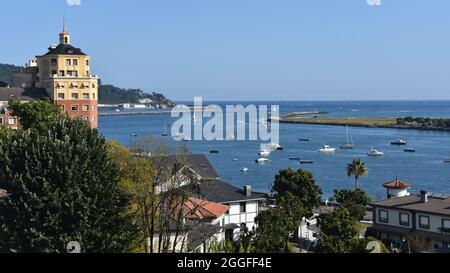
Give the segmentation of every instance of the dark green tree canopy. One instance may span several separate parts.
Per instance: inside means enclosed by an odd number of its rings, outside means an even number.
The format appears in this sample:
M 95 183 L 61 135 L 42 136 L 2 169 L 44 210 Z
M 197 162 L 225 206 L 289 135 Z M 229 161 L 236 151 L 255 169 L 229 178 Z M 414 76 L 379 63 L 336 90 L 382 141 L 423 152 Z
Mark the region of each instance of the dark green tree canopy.
M 81 244 L 82 252 L 123 252 L 129 250 L 135 230 L 127 211 L 129 204 L 128 198 L 119 186 L 119 178 L 114 164 L 109 160 L 104 139 L 84 121 L 80 119 L 61 118 L 48 123 L 48 130 L 45 134 L 32 130 L 21 130 L 0 139 L 0 188 L 6 189 L 11 195 L 0 200 L 0 252 L 66 252 L 67 243 L 77 241 Z
M 317 207 L 320 206 L 321 200 L 322 191 L 318 185 L 316 185 L 315 180 L 312 173 L 301 169 L 294 171 L 290 169 L 281 170 L 275 178 L 275 182 L 273 188 L 273 190 L 277 199 L 287 194 L 289 194 L 296 198 L 299 205 L 303 207 L 305 213 L 306 213 L 305 217 L 312 217 L 312 210 Z
M 342 206 L 348 209 L 351 215 L 358 221 L 363 219 L 365 215 L 366 210 L 366 206 L 370 203 L 371 200 L 367 192 L 359 189 L 354 190 L 350 190 L 346 189 L 347 190 L 334 190 L 335 194 L 334 199 Z
M 61 115 L 61 109 L 53 104 L 50 100 L 34 101 L 24 103 L 17 99 L 13 99 L 9 101 L 9 107 L 13 115 L 20 117 L 20 125 L 22 129 L 31 129 L 40 131 L 44 131 L 48 129 L 48 124 L 53 121 L 57 120 Z

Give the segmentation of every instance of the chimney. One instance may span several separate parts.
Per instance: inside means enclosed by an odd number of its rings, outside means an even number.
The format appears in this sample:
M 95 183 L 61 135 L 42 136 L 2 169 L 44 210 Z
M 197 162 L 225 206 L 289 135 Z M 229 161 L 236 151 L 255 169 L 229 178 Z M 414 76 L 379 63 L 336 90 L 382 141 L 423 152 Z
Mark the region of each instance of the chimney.
M 247 197 L 250 197 L 252 193 L 251 187 L 250 185 L 246 185 L 245 187 L 244 185 L 244 192 Z
M 420 193 L 421 203 L 428 203 L 428 195 L 427 191 L 421 191 Z

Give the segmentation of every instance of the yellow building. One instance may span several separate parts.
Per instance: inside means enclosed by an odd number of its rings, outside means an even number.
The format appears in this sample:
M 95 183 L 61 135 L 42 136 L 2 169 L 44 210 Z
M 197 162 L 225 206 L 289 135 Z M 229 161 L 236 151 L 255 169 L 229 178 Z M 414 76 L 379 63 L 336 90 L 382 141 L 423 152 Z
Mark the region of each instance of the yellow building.
M 92 75 L 90 71 L 91 63 L 91 57 L 82 52 L 82 50 L 71 45 L 71 37 L 67 30 L 66 24 L 64 20 L 63 32 L 59 34 L 59 45 L 52 45 L 47 53 L 41 56 L 36 56 L 37 73 L 35 86 L 39 88 L 45 88 L 51 99 L 57 105 L 61 106 L 67 115 L 72 116 L 80 116 L 86 118 L 94 128 L 98 128 L 98 85 L 99 81 L 98 76 Z

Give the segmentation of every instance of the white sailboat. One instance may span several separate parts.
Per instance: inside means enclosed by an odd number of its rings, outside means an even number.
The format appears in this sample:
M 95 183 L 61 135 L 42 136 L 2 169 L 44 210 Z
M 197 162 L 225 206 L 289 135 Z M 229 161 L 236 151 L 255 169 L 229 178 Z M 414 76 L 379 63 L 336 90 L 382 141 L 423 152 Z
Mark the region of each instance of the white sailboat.
M 349 132 L 349 128 L 347 124 L 346 128 L 347 132 L 347 139 L 346 143 L 340 146 L 341 149 L 353 149 L 354 147 L 353 140 Z

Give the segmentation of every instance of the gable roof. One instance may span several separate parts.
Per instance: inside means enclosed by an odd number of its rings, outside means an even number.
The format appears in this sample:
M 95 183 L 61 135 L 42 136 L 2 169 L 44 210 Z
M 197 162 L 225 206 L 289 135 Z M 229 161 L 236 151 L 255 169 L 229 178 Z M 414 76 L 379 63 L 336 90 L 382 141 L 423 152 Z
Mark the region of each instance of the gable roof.
M 60 44 L 54 48 L 51 48 L 50 46 L 49 51 L 43 56 L 54 55 L 86 55 L 86 54 L 82 52 L 80 48 L 77 48 L 69 44 Z
M 16 98 L 23 101 L 42 100 L 49 97 L 46 90 L 43 88 L 29 88 L 9 87 L 11 88 L 5 87 L 0 87 L 0 101 L 8 101 L 12 98 Z
M 264 200 L 268 197 L 266 193 L 254 192 L 252 191 L 250 196 L 247 196 L 244 191 L 244 188 L 239 188 L 227 183 L 222 182 L 218 180 L 214 180 L 210 181 L 205 181 L 198 183 L 197 188 L 197 195 L 202 198 L 215 202 L 220 203 L 231 203 L 243 201 L 254 200 Z
M 203 179 L 218 179 L 219 175 L 212 165 L 206 157 L 205 155 L 201 154 L 189 154 L 187 155 L 183 155 L 177 156 L 173 155 L 165 156 L 164 160 L 166 160 L 165 164 L 168 166 L 166 167 L 175 170 L 177 164 L 182 164 L 189 168 L 193 172 L 198 175 Z M 157 165 L 156 161 L 161 159 L 163 156 L 158 156 L 156 157 L 151 157 L 151 161 Z
M 230 207 L 226 205 L 216 203 L 209 201 L 194 198 L 190 198 L 185 204 L 185 206 L 189 211 L 188 218 L 193 219 L 197 219 L 201 220 L 206 218 L 207 219 L 216 219 L 220 217 L 228 211 Z
M 378 206 L 409 210 L 425 212 L 437 214 L 450 215 L 450 198 L 438 198 L 431 195 L 428 198 L 428 202 L 426 203 L 421 202 L 421 198 L 420 195 L 413 195 L 409 196 L 401 197 L 375 202 L 370 205 L 374 206 Z

